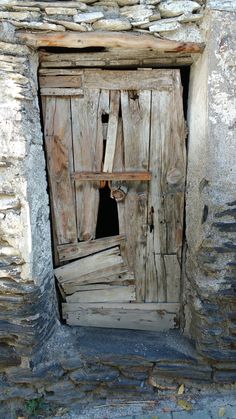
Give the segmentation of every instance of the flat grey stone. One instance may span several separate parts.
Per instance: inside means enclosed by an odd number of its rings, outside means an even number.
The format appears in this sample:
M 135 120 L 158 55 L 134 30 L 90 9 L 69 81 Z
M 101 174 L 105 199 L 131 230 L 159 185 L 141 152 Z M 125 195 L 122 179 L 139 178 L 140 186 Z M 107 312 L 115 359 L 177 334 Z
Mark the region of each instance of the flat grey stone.
M 74 16 L 73 18 L 75 23 L 83 23 L 81 22 L 88 23 L 92 23 L 104 17 L 104 14 L 101 12 L 93 12 L 89 13 L 90 12 L 86 13 L 80 13 Z
M 172 418 L 175 419 L 212 419 L 210 414 L 208 410 L 204 409 L 205 410 L 197 410 L 192 412 L 186 411 L 172 412 Z
M 98 30 L 116 31 L 123 30 L 130 30 L 132 27 L 128 19 L 123 18 L 116 18 L 112 19 L 106 18 L 108 19 L 102 19 L 96 22 L 92 25 L 93 29 Z
M 201 7 L 198 3 L 194 1 L 184 0 L 177 0 L 179 1 L 172 0 L 168 0 L 165 2 L 160 3 L 159 8 L 160 13 L 163 18 L 167 17 L 171 17 L 178 16 L 182 14 L 191 13 L 200 9 Z

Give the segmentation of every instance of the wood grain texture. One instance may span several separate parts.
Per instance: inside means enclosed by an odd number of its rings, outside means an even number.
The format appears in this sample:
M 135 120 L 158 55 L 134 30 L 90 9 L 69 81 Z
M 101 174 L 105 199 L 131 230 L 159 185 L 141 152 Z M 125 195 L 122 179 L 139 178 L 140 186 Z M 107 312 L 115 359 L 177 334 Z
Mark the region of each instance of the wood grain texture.
M 59 98 L 46 98 L 45 137 L 47 163 L 52 201 L 55 224 L 55 228 L 58 244 L 74 242 L 77 240 L 75 211 L 73 186 L 71 181 L 70 174 L 73 170 L 71 127 L 70 118 L 70 101 Z
M 99 172 L 75 172 L 71 175 L 72 179 L 79 181 L 92 181 L 103 180 L 110 181 L 114 180 L 121 181 L 141 181 L 139 180 L 147 181 L 151 180 L 152 176 L 151 172 L 146 171 L 120 172 L 114 172 L 114 171 L 111 173 Z
M 103 168 L 103 172 L 112 172 L 114 161 L 115 150 L 116 146 L 117 134 L 118 120 L 119 116 L 120 98 L 120 92 L 111 90 L 110 93 L 110 104 L 109 117 L 107 129 L 106 140 L 106 145 L 104 161 Z
M 139 170 L 148 169 L 149 153 L 150 119 L 151 91 L 139 91 L 135 92 L 129 91 L 121 91 L 121 103 L 123 124 L 124 142 L 124 164 L 125 170 Z M 123 220 L 124 228 L 127 239 L 127 255 L 129 264 L 135 275 L 137 288 L 137 301 L 143 301 L 145 297 L 145 275 L 146 253 L 147 208 L 147 198 L 148 190 L 146 182 L 130 182 L 128 186 L 128 192 L 124 202 Z
M 165 72 L 160 70 L 151 70 L 136 71 L 128 70 L 124 71 L 118 70 L 100 70 L 88 69 L 83 72 L 83 88 L 94 89 L 99 88 L 107 90 L 138 90 L 159 89 L 157 90 L 172 88 L 173 82 L 170 76 L 171 72 L 172 71 L 167 69 Z
M 75 75 L 49 75 L 45 76 L 41 75 L 40 78 L 40 83 L 41 87 L 55 87 L 59 88 L 61 87 L 66 88 L 70 88 L 72 87 L 77 88 L 81 87 L 82 81 L 82 80 L 81 76 Z
M 146 303 L 129 303 L 105 303 L 107 304 L 99 303 L 66 303 L 62 305 L 63 313 L 63 317 L 69 325 L 82 326 L 117 328 L 158 331 L 172 329 L 178 326 L 178 318 L 179 304 L 169 303 L 162 304 Z
M 83 96 L 83 90 L 79 88 L 64 88 L 46 87 L 41 87 L 40 92 L 41 96 Z
M 84 291 L 77 292 L 70 296 L 66 297 L 66 303 L 94 303 L 98 302 L 103 303 L 110 302 L 126 302 L 135 301 L 136 297 L 135 292 L 135 285 L 130 285 L 128 286 L 112 286 L 101 289 L 96 289 Z
M 39 71 L 40 74 L 45 75 L 59 75 L 63 74 L 67 75 L 74 74 L 79 74 L 79 69 L 74 67 L 103 67 L 107 68 L 111 67 L 126 66 L 126 68 L 137 68 L 137 66 L 164 67 L 176 65 L 182 66 L 185 65 L 191 65 L 195 57 L 189 53 L 180 52 L 168 53 L 154 51 L 147 49 L 140 49 L 110 48 L 109 50 L 94 52 L 89 52 L 83 51 L 71 53 L 65 53 L 61 54 L 39 51 L 41 69 Z M 72 73 L 69 73 L 71 68 Z
M 102 130 L 98 126 L 99 121 L 98 118 L 100 91 L 96 90 L 91 91 L 85 90 L 83 98 L 71 98 L 71 106 L 73 133 L 74 161 L 75 170 L 90 171 L 101 171 L 103 148 Z M 76 198 L 77 220 L 77 228 L 79 240 L 89 240 L 95 238 L 99 199 L 99 182 L 86 182 L 80 183 L 76 182 Z
M 66 261 L 79 258 L 88 256 L 94 253 L 116 246 L 125 241 L 126 239 L 124 235 L 120 235 L 116 236 L 112 236 L 83 242 L 75 243 L 67 245 L 61 245 L 57 247 L 60 261 Z
M 108 32 L 105 31 L 101 32 L 96 32 L 78 33 L 66 32 L 40 33 L 18 32 L 17 37 L 27 45 L 36 48 L 50 46 L 58 47 L 75 48 L 101 47 L 135 49 L 148 49 L 163 52 L 186 52 L 197 53 L 202 52 L 204 48 L 204 44 L 200 43 L 187 43 L 157 38 L 151 35 L 147 35 L 142 33 L 137 33 Z

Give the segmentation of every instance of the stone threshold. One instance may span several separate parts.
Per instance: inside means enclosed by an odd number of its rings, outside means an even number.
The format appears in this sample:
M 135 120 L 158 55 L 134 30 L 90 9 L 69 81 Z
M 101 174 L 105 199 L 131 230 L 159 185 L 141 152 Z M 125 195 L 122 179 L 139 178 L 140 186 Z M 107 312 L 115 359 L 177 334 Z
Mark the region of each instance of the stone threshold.
M 1 386 L 0 400 L 10 400 L 16 398 L 30 399 L 44 396 L 45 402 L 66 405 L 80 402 L 95 401 L 112 397 L 121 397 L 127 399 L 138 397 L 143 399 L 153 397 L 156 391 L 171 388 L 189 380 L 207 384 L 212 382 L 212 369 L 198 358 L 193 344 L 177 330 L 165 332 L 154 332 L 114 329 L 108 329 L 77 327 L 71 327 L 60 325 L 49 341 L 31 361 L 29 367 L 13 367 L 8 370 L 7 380 L 2 380 Z

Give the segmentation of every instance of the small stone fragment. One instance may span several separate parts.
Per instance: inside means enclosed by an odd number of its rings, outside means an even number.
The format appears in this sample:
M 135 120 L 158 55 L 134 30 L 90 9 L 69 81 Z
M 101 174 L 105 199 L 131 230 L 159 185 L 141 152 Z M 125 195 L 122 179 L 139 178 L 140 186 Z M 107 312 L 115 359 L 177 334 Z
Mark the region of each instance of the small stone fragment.
M 65 28 L 73 31 L 84 32 L 88 31 L 88 29 L 85 24 L 81 24 L 69 21 L 60 20 L 56 20 L 48 19 L 46 20 L 49 21 L 53 23 L 58 23 L 60 25 L 64 26 Z
M 165 31 L 169 32 L 170 31 L 174 31 L 180 28 L 181 26 L 181 24 L 177 22 L 167 22 L 167 23 L 163 20 L 164 21 L 160 20 L 162 21 L 157 22 L 149 27 L 150 32 L 161 32 Z
M 121 12 L 121 15 L 138 22 L 143 23 L 146 19 L 150 18 L 153 14 L 153 8 L 152 6 L 140 5 L 137 5 L 133 6 L 127 6 L 122 8 L 120 14 Z
M 117 0 L 117 4 L 122 7 L 123 6 L 130 6 L 134 5 L 139 4 L 139 0 Z
M 39 18 L 40 17 L 40 13 L 36 12 L 12 12 L 0 11 L 0 19 L 4 19 L 20 21 L 35 19 Z
M 123 18 L 116 18 L 112 19 L 102 19 L 96 22 L 92 25 L 94 30 L 102 30 L 113 31 L 126 30 L 130 30 L 132 27 L 128 19 Z
M 47 15 L 61 15 L 72 16 L 77 14 L 77 9 L 73 8 L 59 7 L 49 7 L 44 9 Z
M 82 23 L 83 22 L 88 23 L 92 23 L 104 17 L 104 14 L 101 12 L 91 12 L 89 13 L 81 13 L 74 16 L 74 22 Z
M 184 0 L 172 1 L 174 0 L 167 0 L 167 1 L 160 4 L 159 6 L 159 10 L 162 17 L 171 17 L 178 16 L 182 14 L 192 13 L 194 11 L 198 11 L 201 7 L 198 3 L 194 1 Z

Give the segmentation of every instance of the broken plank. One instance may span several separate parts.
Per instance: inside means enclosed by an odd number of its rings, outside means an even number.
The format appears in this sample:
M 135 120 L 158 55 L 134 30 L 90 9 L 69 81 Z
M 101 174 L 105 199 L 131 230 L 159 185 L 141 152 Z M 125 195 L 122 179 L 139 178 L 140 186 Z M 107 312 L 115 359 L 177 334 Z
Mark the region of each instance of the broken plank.
M 122 265 L 123 263 L 122 257 L 120 255 L 120 251 L 119 247 L 113 247 L 113 248 L 94 254 L 85 258 L 80 259 L 71 263 L 58 268 L 54 271 L 57 278 L 61 283 L 67 282 L 78 281 L 78 283 L 80 278 L 94 272 L 111 267 L 115 265 Z
M 107 131 L 106 146 L 105 155 L 104 159 L 103 172 L 112 172 L 114 160 L 115 150 L 116 146 L 117 132 L 119 113 L 120 99 L 120 92 L 118 91 L 110 91 L 110 107 L 108 125 Z
M 83 181 L 98 181 L 103 180 L 110 181 L 114 180 L 121 181 L 147 181 L 151 180 L 152 176 L 152 173 L 148 171 L 138 171 L 114 172 L 110 173 L 100 172 L 87 172 L 83 171 L 85 172 L 75 172 L 71 175 L 74 180 Z
M 85 276 L 80 278 L 80 281 L 68 282 L 63 282 L 63 289 L 66 294 L 70 295 L 76 292 L 85 290 L 85 287 L 89 289 L 99 287 L 96 289 L 104 288 L 109 286 L 113 286 L 117 285 L 118 286 L 135 285 L 135 282 L 133 273 L 127 270 L 127 266 L 117 265 L 100 271 L 96 271 L 96 273 L 89 274 Z
M 129 286 L 112 286 L 105 288 L 101 289 L 97 289 L 86 291 L 75 292 L 75 293 L 71 295 L 66 297 L 66 303 L 80 303 L 113 302 L 124 302 L 135 301 L 136 296 L 135 295 L 135 286 L 131 285 Z
M 83 96 L 84 92 L 83 93 L 83 89 L 77 88 L 59 88 L 45 87 L 41 87 L 40 92 L 41 96 Z
M 156 303 L 116 303 L 95 303 L 66 303 L 62 304 L 63 314 L 63 318 L 66 319 L 67 324 L 77 326 L 86 326 L 112 328 L 118 328 L 140 330 L 160 331 L 172 329 L 178 327 L 178 320 L 179 304 L 169 303 L 162 304 L 160 303 L 154 304 Z
M 143 49 L 148 49 L 163 52 L 185 52 L 198 53 L 203 51 L 204 47 L 204 43 L 188 43 L 158 38 L 148 34 L 138 33 L 106 32 L 108 31 L 101 32 L 77 33 L 65 32 L 43 33 L 18 32 L 17 37 L 29 46 L 36 48 L 50 46 L 58 47 L 77 48 L 99 47 L 114 48 Z
M 64 75 L 42 76 L 41 74 L 40 79 L 40 86 L 43 87 L 49 87 L 66 88 L 70 88 L 72 87 L 77 88 L 81 87 L 82 81 L 82 77 L 77 75 L 72 75 L 68 76 Z
M 70 260 L 87 256 L 92 254 L 118 245 L 125 240 L 125 235 L 116 235 L 118 236 L 113 236 L 87 241 L 66 245 L 62 245 L 57 247 L 59 258 L 61 262 Z

